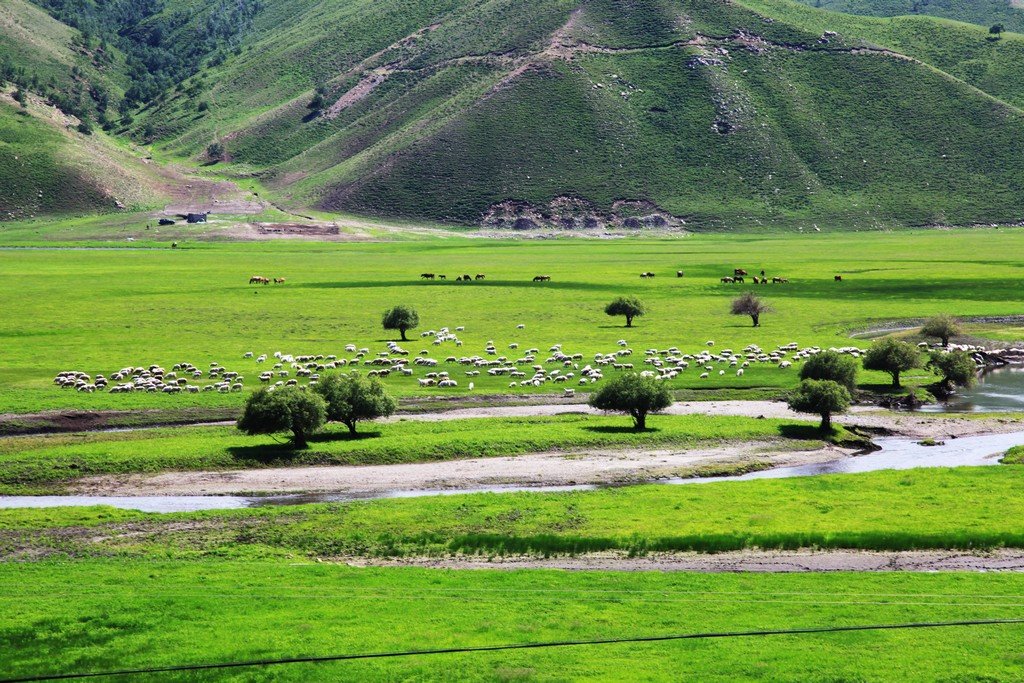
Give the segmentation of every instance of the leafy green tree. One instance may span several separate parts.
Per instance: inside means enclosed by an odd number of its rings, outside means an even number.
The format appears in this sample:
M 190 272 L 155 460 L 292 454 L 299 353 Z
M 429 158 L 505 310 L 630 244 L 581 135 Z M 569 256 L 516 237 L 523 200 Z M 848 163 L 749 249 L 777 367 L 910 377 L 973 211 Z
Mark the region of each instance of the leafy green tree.
M 330 374 L 323 376 L 312 389 L 325 400 L 327 408 L 327 419 L 340 422 L 347 426 L 351 434 L 356 434 L 356 426 L 358 421 L 375 419 L 393 414 L 397 407 L 397 402 L 385 389 L 382 383 L 376 378 L 365 378 L 353 372 L 348 374 Z
M 614 378 L 591 396 L 588 405 L 603 411 L 626 413 L 632 417 L 636 431 L 643 431 L 646 427 L 646 418 L 648 413 L 661 411 L 672 405 L 672 398 L 664 383 L 648 377 L 643 377 L 636 373 L 627 373 Z
M 998 37 L 1004 31 L 1004 27 L 1000 22 L 991 26 L 989 30 L 989 33 Z
M 851 396 L 846 387 L 832 380 L 826 380 L 804 379 L 790 397 L 788 402 L 790 409 L 799 412 L 816 414 L 821 416 L 820 430 L 830 430 L 832 426 L 831 419 L 833 414 L 845 412 L 849 408 L 851 401 Z
M 212 142 L 207 148 L 206 152 L 209 159 L 214 162 L 222 162 L 226 157 L 226 150 L 223 144 L 219 142 Z
M 941 339 L 943 347 L 948 347 L 950 338 L 961 334 L 961 328 L 958 321 L 954 318 L 949 316 L 944 315 L 933 317 L 926 321 L 921 330 L 923 336 Z
M 918 350 L 913 344 L 895 339 L 890 337 L 874 343 L 868 350 L 863 359 L 863 367 L 868 370 L 884 371 L 892 376 L 892 387 L 900 387 L 900 376 L 902 372 L 921 367 L 922 363 L 921 355 Z
M 836 382 L 845 387 L 852 393 L 856 391 L 858 367 L 856 360 L 850 356 L 829 350 L 815 355 L 808 359 L 802 367 L 800 374 L 801 379 L 828 380 Z
M 403 305 L 398 305 L 388 310 L 383 314 L 382 321 L 382 325 L 385 330 L 399 330 L 402 341 L 407 341 L 406 335 L 406 331 L 414 328 L 418 326 L 419 322 L 418 314 L 413 308 Z
M 752 292 L 748 291 L 743 294 L 732 301 L 731 308 L 731 314 L 736 315 L 745 315 L 750 316 L 754 327 L 760 326 L 759 320 L 761 315 L 773 311 L 771 307 Z
M 247 401 L 242 415 L 237 422 L 237 429 L 251 435 L 291 432 L 294 447 L 299 449 L 308 447 L 308 438 L 324 425 L 326 418 L 326 404 L 319 394 L 292 386 L 276 388 L 262 388 L 254 392 Z
M 326 98 L 327 90 L 325 85 L 321 84 L 316 87 L 314 95 L 307 107 L 310 109 L 318 112 L 326 106 L 327 102 Z
M 969 387 L 974 385 L 977 380 L 977 365 L 972 357 L 966 351 L 953 351 L 951 352 L 933 352 L 928 363 L 928 367 L 942 378 L 942 383 L 950 387 Z
M 14 91 L 13 96 L 14 100 L 19 103 L 23 107 L 27 107 L 27 98 L 25 92 L 20 87 Z
M 645 306 L 640 300 L 635 297 L 625 297 L 619 296 L 605 307 L 605 313 L 610 316 L 625 316 L 626 320 L 626 327 L 632 327 L 632 322 L 635 317 L 639 317 L 645 315 L 647 311 Z
M 84 135 L 91 135 L 93 131 L 92 125 L 88 119 L 82 119 L 77 127 L 78 132 Z

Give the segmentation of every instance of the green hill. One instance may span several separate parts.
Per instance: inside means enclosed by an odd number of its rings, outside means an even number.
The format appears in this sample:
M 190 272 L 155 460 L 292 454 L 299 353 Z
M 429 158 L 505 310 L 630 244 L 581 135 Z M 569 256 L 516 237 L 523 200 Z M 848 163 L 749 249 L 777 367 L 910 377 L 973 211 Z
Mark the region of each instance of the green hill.
M 971 23 L 988 27 L 998 23 L 1003 25 L 1006 31 L 1024 32 L 1024 11 L 1015 4 L 1015 0 L 799 0 L 803 3 L 814 7 L 852 14 L 882 17 L 891 17 L 909 15 L 923 15 Z
M 250 4 L 220 32 L 209 30 L 227 10 L 190 0 L 140 3 L 134 31 L 108 9 L 128 1 L 38 0 L 60 18 L 85 5 L 92 35 L 105 35 L 124 58 L 129 103 L 140 103 L 113 131 L 156 146 L 164 155 L 218 163 L 218 172 L 259 179 L 274 198 L 289 206 L 508 227 L 681 224 L 699 228 L 754 228 L 786 225 L 852 227 L 1020 221 L 1024 216 L 1024 37 L 1008 34 L 993 42 L 985 28 L 922 17 L 879 19 L 839 14 L 782 0 L 348 0 L 261 0 Z M 160 78 L 175 78 L 140 101 L 138 66 L 154 59 L 154 50 L 167 57 Z M 189 51 L 181 43 L 191 34 L 207 37 Z

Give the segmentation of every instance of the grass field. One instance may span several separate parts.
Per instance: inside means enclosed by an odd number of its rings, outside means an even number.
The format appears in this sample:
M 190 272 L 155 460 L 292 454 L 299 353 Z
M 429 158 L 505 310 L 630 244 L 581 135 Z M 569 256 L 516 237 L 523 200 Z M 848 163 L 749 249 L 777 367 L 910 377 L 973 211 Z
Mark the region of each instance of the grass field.
M 564 493 L 489 493 L 302 506 L 292 506 L 160 515 L 103 508 L 0 509 L 4 555 L 14 559 L 31 559 L 43 555 L 202 558 L 376 555 L 519 554 L 570 554 L 604 550 L 717 552 L 749 548 L 839 548 L 872 550 L 1024 548 L 1024 536 L 1017 521 L 1024 510 L 1019 489 L 1020 467 L 933 469 L 683 485 L 648 485 Z
M 484 572 L 366 569 L 302 562 L 243 562 L 219 560 L 206 563 L 93 561 L 0 566 L 0 604 L 5 616 L 0 628 L 0 677 L 62 672 L 296 656 L 698 632 L 1020 617 L 1024 579 L 1017 575 L 709 575 L 644 573 Z M 437 656 L 159 675 L 159 680 L 303 681 L 314 680 L 664 680 L 669 679 L 807 681 L 868 680 L 1015 680 L 1024 675 L 1024 627 L 1016 625 L 725 639 Z M 952 672 L 971 672 L 960 678 L 949 678 Z
M 441 361 L 447 356 L 481 355 L 488 340 L 511 359 L 530 346 L 541 348 L 540 361 L 555 342 L 589 361 L 596 352 L 616 352 L 618 339 L 627 339 L 639 370 L 645 349 L 677 346 L 691 354 L 706 349 L 706 340 L 737 351 L 754 342 L 769 350 L 782 343 L 849 346 L 847 331 L 881 320 L 949 313 L 962 316 L 1023 314 L 1021 273 L 1024 230 L 981 230 L 732 237 L 697 235 L 668 240 L 503 242 L 462 240 L 350 245 L 299 243 L 239 244 L 188 243 L 182 248 L 97 250 L 9 249 L 0 251 L 0 286 L 18 294 L 6 300 L 0 326 L 4 357 L 0 367 L 0 413 L 65 408 L 110 409 L 240 405 L 240 395 L 82 394 L 53 387 L 51 379 L 61 369 L 110 374 L 123 366 L 191 362 L 202 368 L 215 361 L 244 374 L 250 387 L 264 366 L 242 358 L 244 353 L 341 354 L 348 343 L 378 351 L 398 336 L 379 329 L 381 311 L 400 302 L 419 310 L 421 324 L 404 346 L 413 357 L 422 349 Z M 753 285 L 727 286 L 718 281 L 735 267 L 787 277 L 792 283 L 756 289 L 776 309 L 754 330 L 747 319 L 726 314 L 730 298 Z M 791 387 L 797 371 L 756 364 L 741 378 L 731 369 L 702 381 L 692 367 L 671 383 L 674 388 Z M 638 295 L 651 310 L 630 329 L 603 314 L 604 304 L 620 294 Z M 464 377 L 462 365 L 446 367 L 460 383 L 448 394 L 465 395 L 472 380 L 477 393 L 524 393 L 528 389 L 509 390 L 507 377 Z M 426 369 L 417 367 L 414 377 L 388 377 L 388 386 L 399 395 L 440 396 L 446 391 L 417 386 Z M 462 348 L 450 343 L 435 348 L 418 331 L 465 325 Z M 420 272 L 487 274 L 487 280 L 465 283 L 419 280 Z M 246 284 L 252 273 L 288 278 L 284 286 L 255 287 Z M 863 373 L 865 384 L 886 384 L 886 375 Z M 909 383 L 931 381 L 924 372 L 906 377 Z M 535 274 L 551 274 L 551 283 L 531 283 Z M 638 273 L 651 270 L 659 276 L 641 281 Z
M 232 427 L 182 428 L 0 439 L 0 492 L 48 491 L 59 487 L 62 482 L 87 475 L 190 470 L 235 469 L 297 465 L 374 465 L 513 455 L 534 452 L 609 447 L 687 447 L 730 440 L 778 439 L 796 448 L 822 443 L 814 424 L 782 420 L 699 416 L 650 417 L 649 430 L 637 434 L 626 417 L 614 418 L 576 415 L 544 418 L 450 420 L 439 422 L 401 422 L 385 425 L 364 424 L 358 438 L 350 438 L 348 431 L 332 427 L 312 439 L 309 449 L 297 452 L 286 442 L 269 436 L 247 437 Z M 844 438 L 842 430 L 834 438 Z

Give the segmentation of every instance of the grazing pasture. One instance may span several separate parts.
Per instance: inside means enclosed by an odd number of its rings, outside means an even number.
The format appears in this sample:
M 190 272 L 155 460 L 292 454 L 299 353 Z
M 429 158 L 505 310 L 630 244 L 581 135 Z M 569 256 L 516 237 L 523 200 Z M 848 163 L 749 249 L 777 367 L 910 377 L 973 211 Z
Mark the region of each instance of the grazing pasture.
M 1024 231 L 1018 229 L 737 236 L 694 235 L 672 239 L 585 241 L 493 241 L 454 239 L 424 242 L 339 244 L 287 243 L 243 244 L 191 243 L 111 250 L 0 249 L 0 284 L 8 294 L 0 324 L 0 413 L 62 408 L 153 408 L 196 405 L 239 406 L 240 396 L 215 392 L 176 395 L 84 393 L 55 388 L 51 379 L 62 370 L 109 374 L 128 366 L 191 364 L 204 369 L 214 362 L 245 377 L 245 389 L 257 386 L 260 371 L 271 369 L 245 354 L 343 355 L 348 344 L 379 354 L 399 335 L 380 329 L 381 312 L 400 303 L 416 308 L 421 323 L 401 345 L 413 356 L 481 355 L 492 341 L 496 354 L 512 358 L 534 346 L 545 355 L 554 344 L 589 361 L 595 353 L 614 353 L 625 339 L 638 366 L 644 350 L 677 347 L 694 354 L 712 340 L 717 350 L 757 344 L 767 350 L 793 342 L 824 347 L 849 345 L 848 331 L 881 320 L 941 314 L 997 316 L 1024 313 Z M 671 388 L 791 387 L 796 381 L 796 367 L 752 366 L 744 374 L 684 372 L 670 382 Z M 468 377 L 451 370 L 457 387 L 419 386 L 426 370 L 385 379 L 395 394 L 424 396 L 466 394 L 472 380 L 475 393 L 551 392 L 551 387 L 510 388 L 508 377 Z M 772 307 L 759 328 L 728 314 L 731 299 L 752 288 Z M 640 297 L 650 310 L 630 330 L 602 313 L 606 302 L 619 295 Z M 720 283 L 738 268 L 788 280 L 787 284 Z M 437 347 L 419 333 L 444 327 L 457 330 L 462 347 Z M 422 273 L 486 273 L 485 280 L 421 279 Z M 287 279 L 287 286 L 249 286 L 253 272 Z M 884 383 L 884 377 L 866 374 L 865 381 Z M 638 272 L 654 272 L 664 277 L 638 278 Z M 533 282 L 537 272 L 550 276 L 550 281 Z
M 5 615 L 0 628 L 0 676 L 9 677 L 123 668 L 419 649 L 707 632 L 1020 617 L 1024 579 L 1020 574 L 911 574 L 721 575 L 551 571 L 495 572 L 406 569 L 364 569 L 292 559 L 261 562 L 220 559 L 201 562 L 154 560 L 106 560 L 0 565 L 0 607 Z M 689 680 L 945 680 L 951 671 L 971 671 L 971 680 L 1019 680 L 1024 670 L 1019 654 L 1024 644 L 1024 625 L 985 626 L 642 643 L 411 657 L 158 675 L 160 680 L 304 681 L 317 680 Z

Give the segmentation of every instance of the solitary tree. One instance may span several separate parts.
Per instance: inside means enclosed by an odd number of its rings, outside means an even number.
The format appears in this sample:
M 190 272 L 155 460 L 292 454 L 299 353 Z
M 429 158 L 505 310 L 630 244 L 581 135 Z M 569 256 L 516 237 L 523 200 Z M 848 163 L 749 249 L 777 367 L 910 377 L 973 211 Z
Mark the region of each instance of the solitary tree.
M 220 162 L 226 160 L 226 150 L 223 144 L 219 142 L 212 142 L 207 148 L 206 152 L 209 159 L 213 162 Z
M 671 395 L 663 383 L 647 377 L 642 377 L 636 373 L 627 373 L 613 379 L 592 395 L 589 401 L 590 406 L 603 411 L 626 413 L 632 417 L 636 432 L 646 429 L 646 416 L 652 412 L 660 412 L 672 404 Z
M 931 354 L 928 367 L 942 378 L 942 383 L 949 389 L 956 387 L 970 387 L 977 381 L 977 365 L 971 356 L 966 351 L 954 351 L 944 353 L 936 352 Z
M 734 315 L 747 315 L 751 317 L 753 326 L 759 326 L 759 319 L 762 314 L 771 312 L 773 309 L 752 292 L 748 291 L 739 297 L 734 299 L 731 305 L 731 313 Z
M 415 310 L 410 307 L 403 305 L 398 305 L 388 310 L 383 314 L 382 325 L 385 330 L 399 330 L 402 341 L 407 341 L 406 335 L 406 331 L 417 327 L 419 323 L 418 315 Z
M 856 391 L 858 366 L 857 362 L 850 356 L 833 351 L 825 351 L 810 357 L 801 368 L 800 379 L 829 380 L 836 382 L 845 387 L 852 393 Z
M 991 26 L 988 32 L 998 38 L 1003 31 L 1004 31 L 1004 27 L 1000 22 Z
M 625 316 L 626 320 L 626 327 L 632 327 L 633 318 L 645 315 L 646 311 L 646 307 L 640 300 L 635 297 L 623 297 L 619 296 L 605 307 L 605 313 L 610 316 Z
M 242 415 L 237 422 L 237 428 L 251 435 L 291 432 L 294 448 L 307 448 L 308 438 L 324 424 L 326 417 L 326 404 L 319 395 L 294 386 L 273 389 L 269 388 L 262 388 L 253 393 L 247 401 Z
M 892 387 L 900 387 L 900 374 L 905 371 L 920 367 L 922 363 L 921 356 L 916 347 L 912 344 L 892 338 L 887 338 L 874 343 L 868 350 L 863 359 L 863 367 L 868 370 L 882 371 L 890 374 L 892 378 Z
M 355 373 L 348 374 L 330 374 L 323 376 L 312 389 L 325 400 L 327 412 L 327 419 L 345 424 L 352 435 L 356 434 L 356 426 L 358 421 L 375 419 L 393 414 L 397 407 L 397 401 L 387 393 L 382 383 L 376 378 L 365 378 Z
M 950 338 L 959 335 L 961 331 L 960 325 L 956 319 L 949 316 L 944 315 L 934 317 L 926 321 L 921 330 L 923 336 L 938 338 L 942 341 L 943 347 L 948 347 Z
M 820 430 L 831 430 L 831 418 L 833 414 L 845 412 L 849 407 L 851 400 L 850 394 L 846 387 L 832 380 L 824 380 L 804 379 L 789 399 L 789 406 L 793 411 L 816 414 L 821 416 Z

